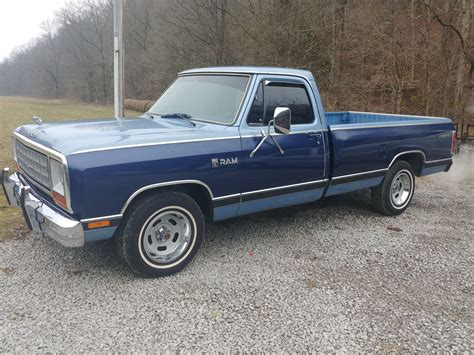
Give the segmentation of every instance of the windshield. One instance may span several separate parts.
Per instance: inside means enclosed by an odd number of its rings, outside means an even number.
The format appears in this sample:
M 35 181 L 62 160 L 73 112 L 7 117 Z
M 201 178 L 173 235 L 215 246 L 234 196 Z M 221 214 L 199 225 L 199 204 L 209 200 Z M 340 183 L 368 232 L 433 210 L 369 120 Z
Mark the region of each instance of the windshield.
M 249 76 L 221 75 L 191 75 L 187 76 L 178 77 L 172 85 L 165 91 L 154 105 L 150 109 L 149 114 L 161 116 L 175 113 L 186 114 L 189 118 L 198 120 L 214 122 L 224 124 L 230 124 L 234 121 L 238 111 L 246 89 L 249 80 Z

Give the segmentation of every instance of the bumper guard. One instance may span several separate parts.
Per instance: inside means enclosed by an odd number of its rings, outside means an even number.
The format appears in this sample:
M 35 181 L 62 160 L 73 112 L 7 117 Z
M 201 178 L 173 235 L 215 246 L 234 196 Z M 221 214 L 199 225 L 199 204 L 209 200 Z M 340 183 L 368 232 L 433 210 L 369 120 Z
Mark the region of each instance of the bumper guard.
M 84 245 L 85 239 L 82 224 L 78 221 L 64 216 L 53 209 L 34 196 L 29 186 L 21 181 L 17 173 L 8 176 L 9 169 L 5 167 L 2 171 L 2 186 L 8 203 L 13 206 L 20 207 L 29 229 L 40 235 L 45 236 L 54 240 L 66 247 L 80 247 Z

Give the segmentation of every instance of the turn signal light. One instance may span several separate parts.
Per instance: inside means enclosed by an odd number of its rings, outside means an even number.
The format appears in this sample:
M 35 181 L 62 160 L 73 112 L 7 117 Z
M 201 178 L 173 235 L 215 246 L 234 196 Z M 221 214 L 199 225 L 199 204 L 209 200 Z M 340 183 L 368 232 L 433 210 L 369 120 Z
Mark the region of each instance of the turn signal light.
M 101 221 L 93 222 L 88 223 L 88 229 L 93 229 L 98 228 L 111 226 L 109 225 L 111 224 L 110 220 L 105 220 Z
M 52 197 L 55 202 L 59 205 L 67 209 L 68 208 L 66 200 L 66 198 L 62 195 L 55 191 L 52 191 Z

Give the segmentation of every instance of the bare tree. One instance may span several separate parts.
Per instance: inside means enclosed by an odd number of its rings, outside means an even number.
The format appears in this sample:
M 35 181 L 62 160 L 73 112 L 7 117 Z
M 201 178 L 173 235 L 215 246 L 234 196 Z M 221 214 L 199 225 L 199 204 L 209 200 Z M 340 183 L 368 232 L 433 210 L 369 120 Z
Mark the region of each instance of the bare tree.
M 58 38 L 55 34 L 53 25 L 51 21 L 45 21 L 41 27 L 43 31 L 42 43 L 47 51 L 47 62 L 45 63 L 44 70 L 52 80 L 54 87 L 54 97 L 58 99 L 61 95 L 61 90 L 60 77 L 61 73 L 60 70 L 62 55 L 62 50 L 58 42 Z
M 468 103 L 467 95 L 474 92 L 473 0 L 196 0 L 127 0 L 125 16 L 125 92 L 128 97 L 154 99 L 180 71 L 191 67 L 223 65 L 253 65 L 286 66 L 311 70 L 316 77 L 328 110 L 350 109 L 437 115 L 450 115 L 458 121 L 471 119 L 472 115 L 465 109 Z M 44 97 L 64 97 L 103 103 L 112 100 L 112 8 L 110 0 L 78 0 L 59 11 L 50 23 L 46 23 L 41 36 L 19 49 L 0 64 L 0 95 L 28 95 Z
M 467 87 L 470 92 L 470 97 L 474 102 L 474 38 L 472 34 L 473 28 L 472 22 L 474 19 L 474 0 L 462 0 L 460 8 L 457 8 L 458 1 L 453 2 L 449 8 L 444 11 L 430 2 L 419 0 L 420 3 L 426 7 L 440 25 L 452 31 L 455 35 L 459 43 L 461 50 L 456 78 L 454 111 L 456 116 L 462 111 L 460 104 L 463 95 L 464 87 L 463 79 L 465 68 L 465 61 L 469 66 L 469 71 Z M 446 16 L 453 12 L 460 12 L 460 19 L 459 24 L 452 23 L 446 20 Z

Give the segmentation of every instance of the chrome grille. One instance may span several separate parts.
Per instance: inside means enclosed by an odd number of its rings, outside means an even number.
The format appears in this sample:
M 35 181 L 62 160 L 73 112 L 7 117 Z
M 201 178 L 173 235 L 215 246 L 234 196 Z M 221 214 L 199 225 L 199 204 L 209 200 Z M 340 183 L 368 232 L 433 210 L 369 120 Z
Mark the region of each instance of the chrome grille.
M 15 141 L 16 160 L 21 170 L 28 176 L 32 179 L 44 186 L 50 189 L 50 181 L 48 163 L 48 157 L 45 155 L 33 149 L 26 146 L 18 141 Z

